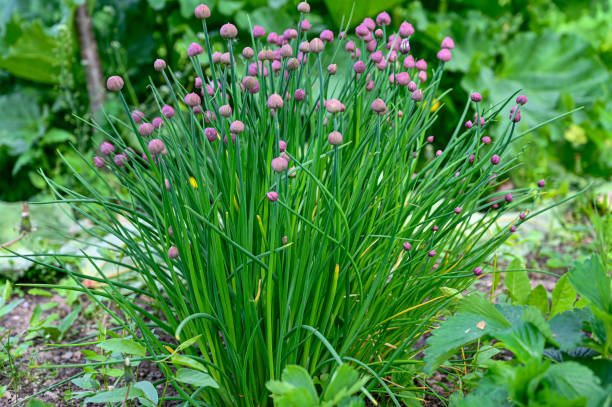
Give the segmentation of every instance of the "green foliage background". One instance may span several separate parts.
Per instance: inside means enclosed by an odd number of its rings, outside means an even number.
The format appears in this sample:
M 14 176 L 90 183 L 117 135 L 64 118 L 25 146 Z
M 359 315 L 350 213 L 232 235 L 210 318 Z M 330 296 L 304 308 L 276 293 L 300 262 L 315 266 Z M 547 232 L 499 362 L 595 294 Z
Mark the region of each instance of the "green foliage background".
M 536 177 L 555 177 L 560 180 L 579 180 L 566 174 L 610 179 L 612 172 L 612 106 L 610 74 L 612 65 L 612 0 L 573 1 L 569 0 L 501 0 L 385 1 L 311 0 L 312 12 L 309 17 L 315 33 L 332 26 L 336 31 L 352 12 L 351 28 L 366 16 L 372 16 L 383 9 L 390 11 L 396 28 L 403 19 L 412 23 L 418 31 L 411 41 L 412 52 L 432 60 L 444 35 L 453 37 L 457 46 L 443 86 L 454 87 L 454 91 L 442 101 L 446 106 L 445 120 L 436 124 L 436 142 L 442 145 L 458 117 L 457 107 L 469 91 L 478 90 L 490 101 L 501 100 L 509 89 L 522 88 L 530 100 L 521 125 L 525 127 L 579 106 L 584 109 L 535 133 L 523 141 L 536 147 L 526 149 L 527 164 L 513 173 L 513 181 L 519 185 L 526 185 Z M 36 171 L 41 168 L 68 186 L 72 183 L 57 159 L 56 149 L 77 165 L 70 143 L 74 143 L 81 149 L 90 148 L 99 138 L 76 116 L 95 121 L 90 113 L 84 73 L 74 25 L 74 10 L 86 0 L 0 0 L 0 112 L 0 168 L 5 176 L 0 179 L 0 201 L 16 201 L 30 198 L 47 188 Z M 87 4 L 91 17 L 105 75 L 120 74 L 129 79 L 126 85 L 129 102 L 151 111 L 152 102 L 147 87 L 149 76 L 154 75 L 151 62 L 158 57 L 166 59 L 171 67 L 188 66 L 185 50 L 190 42 L 198 40 L 199 25 L 192 15 L 194 7 L 202 0 L 89 0 Z M 295 0 L 206 1 L 214 11 L 208 25 L 215 29 L 232 20 L 246 38 L 251 23 L 279 32 L 296 23 Z M 121 108 L 110 94 L 104 108 L 112 113 Z M 195 74 L 187 68 L 179 76 L 189 79 Z M 220 39 L 213 34 L 213 44 Z

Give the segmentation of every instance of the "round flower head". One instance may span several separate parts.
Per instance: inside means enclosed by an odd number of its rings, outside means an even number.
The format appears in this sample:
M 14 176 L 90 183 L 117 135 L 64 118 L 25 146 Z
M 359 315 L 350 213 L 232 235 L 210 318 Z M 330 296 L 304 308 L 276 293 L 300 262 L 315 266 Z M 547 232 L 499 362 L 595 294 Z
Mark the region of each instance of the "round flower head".
M 473 92 L 470 96 L 470 99 L 474 102 L 478 103 L 478 102 L 482 101 L 482 96 L 481 94 L 477 92 Z
M 206 5 L 202 4 L 200 4 L 195 8 L 194 13 L 196 18 L 201 19 L 205 19 L 209 18 L 211 14 L 210 10 Z
M 272 110 L 276 110 L 282 108 L 284 104 L 283 100 L 281 96 L 275 93 L 271 95 L 270 95 L 267 102 L 267 107 Z
M 203 49 L 199 44 L 195 43 L 191 43 L 188 48 L 188 55 L 189 57 L 193 57 L 199 55 L 203 53 Z
M 473 126 L 473 125 L 472 121 L 468 120 L 465 124 L 465 126 L 467 129 L 471 129 Z
M 318 53 L 322 52 L 324 48 L 324 44 L 322 40 L 318 38 L 314 38 L 310 41 L 309 46 L 309 51 L 313 53 Z
M 434 139 L 434 136 L 428 136 L 426 140 L 427 140 L 428 143 L 433 143 Z
M 282 58 L 287 58 L 292 56 L 293 54 L 293 50 L 291 46 L 287 44 L 286 44 L 282 46 L 280 50 L 280 54 Z
M 359 60 L 360 61 L 355 62 L 353 66 L 354 71 L 357 73 L 361 73 L 365 72 L 366 68 L 365 64 L 363 61 Z
M 131 114 L 133 121 L 137 124 L 141 123 L 145 116 L 143 115 L 145 114 L 138 110 L 134 110 Z
M 383 11 L 384 12 L 379 13 L 376 18 L 376 23 L 380 26 L 386 26 L 390 25 L 391 21 L 391 18 L 387 12 Z
M 200 105 L 201 101 L 201 100 L 200 96 L 195 93 L 189 93 L 184 97 L 184 101 L 185 105 L 192 107 Z
M 310 5 L 306 2 L 300 2 L 297 7 L 298 12 L 303 14 L 307 14 L 310 13 Z
M 272 170 L 279 173 L 282 172 L 286 171 L 288 167 L 288 162 L 285 158 L 281 157 L 275 157 L 271 162 L 271 166 Z
M 366 51 L 371 53 L 375 51 L 377 46 L 377 42 L 375 40 L 371 40 L 366 43 Z
M 310 48 L 309 46 L 309 42 L 308 41 L 304 41 L 300 43 L 298 49 L 300 52 L 305 53 L 309 52 Z
M 372 31 L 373 30 L 376 28 L 376 24 L 374 20 L 372 18 L 368 17 L 366 17 L 362 22 L 363 25 L 368 28 L 368 30 Z
M 410 77 L 408 73 L 406 72 L 401 72 L 396 75 L 395 76 L 396 82 L 399 84 L 397 85 L 406 86 L 408 85 L 410 81 Z
M 115 148 L 114 145 L 109 142 L 104 141 L 100 146 L 100 152 L 104 155 L 109 155 L 114 152 Z
M 370 59 L 375 63 L 379 63 L 383 58 L 384 57 L 382 51 L 376 51 L 371 54 L 370 55 Z M 364 67 L 365 69 L 365 64 Z M 361 62 L 360 60 L 359 62 Z
M 491 143 L 491 138 L 487 136 L 485 136 L 481 138 L 481 140 L 483 143 L 483 144 L 487 145 Z
M 359 38 L 364 39 L 369 33 L 370 35 L 370 30 L 365 26 L 362 23 L 355 28 L 355 33 Z
M 345 46 L 345 50 L 348 52 L 354 52 L 355 50 L 355 43 L 352 41 L 348 41 Z
M 373 90 L 375 84 L 373 80 L 369 80 L 367 84 L 366 85 L 366 91 L 368 91 L 368 92 Z
M 302 32 L 307 32 L 309 31 L 311 27 L 311 23 L 308 20 L 304 19 L 301 23 L 300 28 Z
M 454 49 L 455 46 L 454 41 L 453 39 L 449 37 L 445 37 L 442 41 L 441 44 L 441 48 L 444 49 Z
M 462 208 L 461 207 L 457 207 L 453 210 L 455 214 L 460 214 L 462 212 Z
M 232 109 L 230 105 L 226 104 L 227 105 L 222 105 L 219 109 L 219 114 L 223 117 L 230 117 L 232 114 Z
M 423 71 L 427 69 L 427 64 L 425 60 L 424 59 L 420 59 L 415 63 L 415 67 L 419 70 Z
M 138 128 L 138 130 L 139 134 L 143 137 L 147 137 L 151 135 L 154 131 L 155 129 L 153 125 L 149 123 L 142 123 Z
M 435 250 L 432 250 L 428 252 L 428 256 L 431 257 L 435 257 L 437 253 Z
M 175 259 L 179 257 L 179 253 L 177 248 L 175 246 L 171 246 L 168 250 L 168 257 L 171 259 Z
M 218 139 L 218 135 L 217 130 L 211 127 L 207 127 L 209 128 L 205 128 L 205 135 L 208 141 L 212 142 Z
M 440 157 L 438 156 L 442 155 L 443 151 L 441 150 L 437 150 L 435 155 L 437 156 L 435 157 Z
M 152 120 L 152 124 L 154 128 L 158 129 L 163 126 L 163 119 L 160 117 L 156 117 Z
M 543 188 L 546 184 L 546 182 L 543 178 L 542 180 L 539 180 L 537 184 L 539 188 Z
M 334 114 L 341 112 L 344 110 L 344 106 L 341 102 L 336 99 L 331 99 L 326 102 L 324 106 L 329 113 Z
M 121 90 L 123 88 L 124 84 L 124 80 L 119 76 L 114 75 L 116 76 L 112 76 L 107 79 L 107 89 L 110 91 L 117 92 Z
M 201 78 L 200 77 L 196 77 L 194 81 L 194 84 L 195 88 L 200 89 L 202 88 L 203 84 L 203 82 Z
M 517 228 L 515 225 L 512 225 L 509 230 L 512 233 L 516 232 Z
M 330 64 L 329 66 L 328 64 L 327 70 L 330 76 L 331 75 L 335 75 L 337 71 L 337 65 L 335 64 Z
M 387 110 L 386 104 L 385 103 L 382 99 L 378 98 L 372 102 L 371 108 L 375 113 L 380 114 L 384 114 Z
M 474 268 L 473 272 L 475 276 L 480 276 L 482 273 L 482 269 L 481 267 L 478 267 Z
M 496 165 L 500 163 L 500 156 L 498 155 L 493 155 L 490 160 L 493 165 Z
M 521 119 L 520 108 L 518 108 L 515 113 L 511 113 L 511 120 L 515 123 L 519 122 Z
M 513 201 L 513 197 L 511 193 L 507 193 L 509 194 L 506 194 L 504 198 L 506 202 L 510 203 L 511 202 Z
M 399 33 L 399 35 L 403 37 L 409 37 L 414 34 L 415 31 L 412 25 L 412 24 L 409 23 L 405 21 L 400 24 Z
M 221 58 L 220 60 L 221 64 L 226 65 L 230 65 L 233 59 L 229 52 L 227 52 L 221 54 Z M 235 63 L 235 60 L 234 61 Z
M 260 87 L 259 83 L 257 79 L 251 76 L 248 76 L 244 78 L 242 84 L 243 82 L 244 87 L 252 94 L 256 93 L 259 91 Z
M 526 218 L 526 214 L 525 212 L 521 212 L 519 215 L 519 217 L 522 221 L 523 220 Z
M 148 150 L 151 155 L 154 155 L 162 153 L 166 148 L 165 145 L 162 140 L 158 139 L 152 139 L 148 144 Z
M 420 71 L 418 74 L 418 78 L 420 82 L 425 82 L 427 79 L 427 72 L 425 71 Z
M 294 93 L 294 98 L 296 101 L 300 101 L 304 100 L 305 96 L 305 91 L 302 89 L 297 89 Z
M 260 38 L 265 36 L 266 35 L 266 31 L 265 30 L 262 26 L 256 25 L 255 25 L 252 30 L 253 37 L 256 38 Z M 275 34 L 276 36 L 276 33 L 269 33 L 271 34 Z
M 93 160 L 95 168 L 100 168 L 104 167 L 105 163 L 104 159 L 100 157 L 96 156 L 94 156 Z
M 402 40 L 400 44 L 399 50 L 403 55 L 408 54 L 408 53 L 410 50 L 410 43 L 408 39 L 409 38 L 406 38 Z
M 279 196 L 277 192 L 275 191 L 271 191 L 266 194 L 266 195 L 269 201 L 271 202 L 275 202 L 278 200 Z
M 519 95 L 518 97 L 517 95 L 516 103 L 521 105 L 525 105 L 526 104 L 528 100 L 526 96 L 524 95 Z
M 475 159 L 475 155 L 473 154 L 471 154 L 469 158 L 469 163 L 473 163 Z
M 415 68 L 416 64 L 412 55 L 407 55 L 404 60 L 403 65 L 405 69 L 410 69 Z
M 452 54 L 450 50 L 445 48 L 443 49 L 441 49 L 437 54 L 437 59 L 438 59 L 443 62 L 449 62 L 452 58 Z
M 403 245 L 403 249 L 406 251 L 408 251 L 412 249 L 412 247 L 411 243 L 407 242 L 404 242 Z
M 249 48 L 248 46 L 244 48 L 242 52 L 243 57 L 248 60 L 254 57 L 254 51 L 250 46 Z
M 238 33 L 237 29 L 234 25 L 230 23 L 226 23 L 221 27 L 220 32 L 220 36 L 223 38 L 227 39 L 231 39 L 236 37 Z
M 244 123 L 241 121 L 237 120 L 233 122 L 232 122 L 230 126 L 230 131 L 231 133 L 240 134 L 244 132 L 245 128 Z
M 161 71 L 165 69 L 166 67 L 166 62 L 162 59 L 156 59 L 154 62 L 154 69 L 157 71 Z
M 411 98 L 413 101 L 418 102 L 422 101 L 424 96 L 423 97 L 423 93 L 421 89 L 418 89 L 412 93 Z
M 379 28 L 374 31 L 374 36 L 377 38 L 382 38 L 384 34 L 383 30 Z
M 328 136 L 328 141 L 330 145 L 337 146 L 341 144 L 342 144 L 343 138 L 341 133 L 337 131 L 332 131 Z
M 416 91 L 418 87 L 416 83 L 414 81 L 410 81 L 408 85 L 408 90 L 412 92 Z
M 334 35 L 332 31 L 328 29 L 324 30 L 323 30 L 320 35 L 321 40 L 326 42 L 330 43 L 334 41 Z
M 297 30 L 291 28 L 284 30 L 283 36 L 286 40 L 295 39 L 299 36 L 298 35 Z
M 116 165 L 120 167 L 124 166 L 127 162 L 128 160 L 126 155 L 122 154 L 118 154 L 114 157 L 114 161 Z
M 296 58 L 289 58 L 287 62 L 287 68 L 289 71 L 293 71 L 297 70 L 300 65 L 300 60 L 299 60 Z

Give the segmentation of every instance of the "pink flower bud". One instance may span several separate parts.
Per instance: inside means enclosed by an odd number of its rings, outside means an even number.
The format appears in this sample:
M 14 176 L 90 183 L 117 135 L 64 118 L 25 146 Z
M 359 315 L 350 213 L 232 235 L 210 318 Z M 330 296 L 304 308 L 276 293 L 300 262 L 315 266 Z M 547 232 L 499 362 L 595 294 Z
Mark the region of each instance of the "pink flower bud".
M 232 122 L 230 126 L 230 132 L 236 134 L 240 134 L 244 132 L 245 128 L 244 122 L 237 120 L 233 122 Z
M 100 152 L 104 155 L 109 155 L 115 151 L 115 149 L 114 145 L 109 142 L 104 141 L 100 146 Z
M 271 202 L 275 202 L 278 200 L 279 196 L 277 192 L 275 191 L 271 191 L 266 194 L 266 195 L 269 201 Z
M 329 113 L 334 114 L 338 113 L 343 111 L 343 104 L 339 101 L 336 99 L 331 99 L 326 102 L 324 106 Z
M 366 85 L 366 91 L 372 91 L 375 85 L 374 81 L 373 80 L 369 80 L 367 84 Z
M 162 153 L 166 148 L 165 145 L 162 140 L 158 139 L 152 139 L 148 144 L 148 150 L 151 155 L 154 155 Z
M 195 43 L 191 43 L 188 48 L 188 55 L 189 57 L 193 57 L 199 55 L 203 53 L 203 49 L 199 44 Z
M 210 10 L 206 5 L 202 4 L 200 4 L 195 8 L 194 13 L 196 18 L 201 19 L 205 19 L 209 18 L 211 14 Z
M 381 71 L 387 68 L 387 64 L 386 60 L 382 59 L 377 65 L 377 69 Z
M 423 71 L 427 69 L 427 64 L 425 60 L 424 59 L 420 59 L 415 63 L 415 67 L 419 70 Z
M 383 55 L 382 51 L 375 51 L 377 52 L 373 52 L 370 56 L 370 58 L 374 63 L 378 63 L 383 59 Z M 365 68 L 365 65 L 364 66 Z
M 121 90 L 123 88 L 124 84 L 124 80 L 119 76 L 114 75 L 116 76 L 112 76 L 107 79 L 107 89 L 110 91 L 117 92 Z
M 519 215 L 519 217 L 522 221 L 523 220 L 526 218 L 526 214 L 525 212 L 521 212 Z
M 243 57 L 248 60 L 254 57 L 254 51 L 250 46 L 249 48 L 248 46 L 244 48 L 242 52 Z
M 281 152 L 285 152 L 287 147 L 287 143 L 283 140 L 279 140 L 279 151 Z
M 473 272 L 475 276 L 480 276 L 482 273 L 482 269 L 481 267 L 478 267 L 474 268 Z
M 328 141 L 330 145 L 337 146 L 341 144 L 342 144 L 343 138 L 341 133 L 337 131 L 332 131 L 328 136 Z
M 147 137 L 151 135 L 154 131 L 155 129 L 153 125 L 149 123 L 142 123 L 138 128 L 138 130 L 139 134 L 143 137 Z
M 175 259 L 179 257 L 179 253 L 177 248 L 175 246 L 171 246 L 168 250 L 168 257 L 171 259 Z
M 328 29 L 324 30 L 323 30 L 320 35 L 321 40 L 329 43 L 333 42 L 334 38 L 334 35 L 332 31 Z
M 348 52 L 354 52 L 355 50 L 355 43 L 352 41 L 348 41 L 345 46 L 345 50 Z
M 308 32 L 311 28 L 311 24 L 308 20 L 304 19 L 301 23 L 300 28 L 302 32 Z
M 506 202 L 510 203 L 511 202 L 513 201 L 513 197 L 511 193 L 507 193 L 509 194 L 506 194 L 504 198 Z
M 401 72 L 396 75 L 395 76 L 396 82 L 401 86 L 406 86 L 408 85 L 410 81 L 410 77 L 408 73 L 406 72 Z
M 410 50 L 410 44 L 408 39 L 406 38 L 402 40 L 400 44 L 399 50 L 403 55 L 408 54 L 408 53 Z
M 449 37 L 445 37 L 442 41 L 441 44 L 441 48 L 444 49 L 450 49 L 448 50 L 454 49 L 455 45 L 453 39 Z
M 416 83 L 414 81 L 410 81 L 408 85 L 408 89 L 411 93 L 412 92 L 416 91 L 418 87 Z
M 384 114 L 387 110 L 387 108 L 385 103 L 382 99 L 378 98 L 373 101 L 371 108 L 375 113 L 379 114 Z
M 473 154 L 471 154 L 469 158 L 469 163 L 473 163 L 475 159 L 475 155 Z
M 201 101 L 201 98 L 195 93 L 189 93 L 184 97 L 184 101 L 185 105 L 192 107 L 200 105 Z
M 145 114 L 138 110 L 134 110 L 131 114 L 133 121 L 137 124 L 141 123 L 145 116 L 143 115 Z
M 496 165 L 500 163 L 500 156 L 498 155 L 493 155 L 491 158 L 491 163 L 494 165 Z
M 166 67 L 166 62 L 162 59 L 156 59 L 154 62 L 154 69 L 157 71 L 161 71 L 165 69 Z
M 418 102 L 422 101 L 424 96 L 422 90 L 418 89 L 416 91 L 412 92 L 411 99 L 416 102 Z
M 384 12 L 379 13 L 376 18 L 376 23 L 380 26 L 386 26 L 390 25 L 391 21 L 391 18 L 387 12 L 383 11 Z
M 460 214 L 462 212 L 462 208 L 461 207 L 457 207 L 453 210 L 455 214 Z
M 478 103 L 478 102 L 482 101 L 482 95 L 480 93 L 476 92 L 475 92 L 470 95 L 470 99 L 474 102 Z
M 360 61 L 355 62 L 353 66 L 354 71 L 357 73 L 361 73 L 365 72 L 366 68 L 365 64 L 363 61 L 359 60 Z
M 310 13 L 310 5 L 306 2 L 300 2 L 297 7 L 298 12 L 303 14 L 307 14 Z
M 438 156 L 442 155 L 443 151 L 441 150 L 437 150 L 435 155 L 437 156 L 435 157 L 440 157 Z
M 485 136 L 481 138 L 481 140 L 483 143 L 483 144 L 487 145 L 491 143 L 491 138 L 487 136 Z
M 434 136 L 428 136 L 426 140 L 427 140 L 428 143 L 433 143 L 434 139 Z
M 442 48 L 437 54 L 437 59 L 438 59 L 443 62 L 448 62 L 452 59 L 452 55 L 451 51 L 445 48 Z
M 522 105 L 526 104 L 528 100 L 526 96 L 524 95 L 519 95 L 518 97 L 517 95 L 516 103 Z
M 163 126 L 163 119 L 160 117 L 156 117 L 152 120 L 152 124 L 155 129 L 158 129 Z
M 230 105 L 226 104 L 227 105 L 222 105 L 219 109 L 219 114 L 223 117 L 230 117 L 232 114 L 232 109 Z
M 512 225 L 509 230 L 512 233 L 516 232 L 517 228 L 515 225 Z
M 437 254 L 438 253 L 434 250 L 432 250 L 428 252 L 428 256 L 431 257 L 435 257 Z
M 276 110 L 282 108 L 284 104 L 283 100 L 281 96 L 275 93 L 271 95 L 270 95 L 267 102 L 267 107 L 272 110 Z
M 404 60 L 403 65 L 405 69 L 410 69 L 415 68 L 416 64 L 412 55 L 407 55 Z
M 279 173 L 282 172 L 286 171 L 288 167 L 288 162 L 285 158 L 281 157 L 277 157 L 272 160 L 271 165 L 272 170 Z
M 412 247 L 411 243 L 407 242 L 404 242 L 403 245 L 403 249 L 406 251 L 408 251 L 412 249 Z
M 230 23 L 225 23 L 220 29 L 220 36 L 223 38 L 227 39 L 231 39 L 236 37 L 238 33 L 237 29 L 234 25 Z
M 114 157 L 114 161 L 116 165 L 120 167 L 124 166 L 127 162 L 128 161 L 127 156 L 126 156 L 123 154 L 118 154 Z
M 208 141 L 211 142 L 212 142 L 218 139 L 218 135 L 217 130 L 211 127 L 207 127 L 209 128 L 205 128 L 205 135 Z
M 313 53 L 319 53 L 323 51 L 325 45 L 324 44 L 322 40 L 318 38 L 314 38 L 310 41 L 309 46 L 309 51 Z
M 546 182 L 543 178 L 542 180 L 539 180 L 537 184 L 539 188 L 543 188 L 546 184 Z
M 252 30 L 253 37 L 256 38 L 260 38 L 265 36 L 266 35 L 266 31 L 265 30 L 262 26 L 256 25 L 255 25 Z M 277 34 L 275 33 L 270 33 L 273 37 L 276 36 L 277 38 Z M 275 38 L 274 41 L 272 42 L 275 42 Z
M 94 156 L 93 160 L 95 168 L 100 168 L 104 167 L 105 163 L 104 159 L 100 157 L 96 156 Z
M 427 75 L 426 71 L 420 71 L 418 74 L 418 78 L 420 82 L 425 82 L 427 79 Z

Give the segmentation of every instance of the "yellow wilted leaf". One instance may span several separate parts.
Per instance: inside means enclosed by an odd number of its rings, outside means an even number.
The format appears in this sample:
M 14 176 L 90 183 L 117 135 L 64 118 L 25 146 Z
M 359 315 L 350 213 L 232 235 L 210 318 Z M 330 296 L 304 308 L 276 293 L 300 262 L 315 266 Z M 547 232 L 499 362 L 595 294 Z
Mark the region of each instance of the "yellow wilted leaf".
M 189 181 L 190 181 L 191 186 L 194 188 L 198 188 L 198 186 L 197 182 L 194 177 L 190 177 Z

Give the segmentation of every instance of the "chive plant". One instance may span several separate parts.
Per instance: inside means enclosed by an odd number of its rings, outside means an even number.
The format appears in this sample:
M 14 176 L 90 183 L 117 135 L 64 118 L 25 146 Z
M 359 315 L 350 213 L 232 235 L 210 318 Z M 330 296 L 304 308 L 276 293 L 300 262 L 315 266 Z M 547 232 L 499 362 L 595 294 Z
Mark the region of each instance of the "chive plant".
M 86 230 L 96 236 L 112 236 L 107 259 L 139 274 L 141 284 L 96 277 L 92 279 L 105 284 L 95 293 L 113 301 L 106 310 L 154 355 L 163 359 L 170 351 L 159 337 L 161 331 L 176 337 L 178 343 L 196 337 L 197 348 L 184 349 L 186 356 L 205 364 L 219 388 L 198 389 L 173 381 L 180 395 L 192 405 L 262 406 L 272 404 L 264 383 L 278 378 L 286 365 L 298 364 L 315 376 L 333 370 L 335 364 L 348 362 L 375 378 L 366 391 L 374 397 L 380 393 L 397 406 L 402 386 L 383 382 L 382 377 L 402 370 L 417 353 L 415 345 L 450 299 L 447 288 L 463 290 L 486 269 L 485 259 L 521 224 L 536 214 L 523 213 L 510 224 L 501 224 L 500 217 L 505 211 L 527 207 L 540 192 L 536 187 L 496 192 L 505 172 L 517 164 L 518 157 L 506 154 L 526 99 L 523 95 L 491 105 L 478 94 L 472 94 L 445 148 L 433 152 L 434 135 L 427 132 L 440 114 L 440 102 L 446 93 L 438 88 L 445 64 L 452 60 L 453 39 L 445 38 L 433 69 L 409 52 L 413 26 L 404 21 L 397 32 L 392 32 L 387 12 L 358 24 L 354 35 L 326 30 L 318 36 L 309 33 L 308 4 L 301 2 L 299 24 L 280 35 L 255 25 L 250 34 L 252 43 L 238 53 L 237 28 L 228 23 L 219 30 L 227 45 L 226 53 L 212 52 L 206 21 L 211 11 L 202 4 L 195 11 L 203 26 L 204 44 L 192 44 L 187 51 L 197 77 L 193 83 L 182 83 L 162 59 L 154 62 L 161 83 L 170 90 L 162 96 L 153 80 L 150 85 L 156 102 L 148 114 L 129 108 L 122 94 L 123 78 L 109 77 L 107 88 L 117 92 L 125 107 L 125 117 L 108 117 L 112 132 L 95 125 L 106 138 L 91 166 L 103 186 L 95 188 L 77 172 L 73 174 L 90 192 L 85 196 L 47 180 L 62 202 L 70 203 L 77 217 L 90 219 L 96 227 Z M 498 134 L 490 134 L 490 123 L 500 116 L 504 122 Z M 205 70 L 197 57 L 206 51 L 212 64 Z M 125 132 L 134 132 L 138 144 L 127 145 Z M 142 305 L 145 296 L 155 309 Z M 164 373 L 172 380 L 172 370 L 164 367 Z

